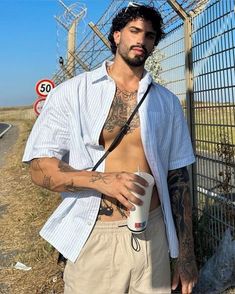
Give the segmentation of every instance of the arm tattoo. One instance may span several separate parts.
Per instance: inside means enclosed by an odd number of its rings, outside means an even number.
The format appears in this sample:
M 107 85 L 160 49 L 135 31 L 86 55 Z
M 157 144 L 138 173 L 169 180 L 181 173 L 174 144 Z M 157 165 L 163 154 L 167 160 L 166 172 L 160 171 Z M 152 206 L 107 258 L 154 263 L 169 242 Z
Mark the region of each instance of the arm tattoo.
M 75 169 L 65 162 L 61 160 L 60 159 L 58 166 L 60 171 L 63 172 L 77 172 L 79 171 Z
M 31 165 L 32 169 L 36 170 L 40 170 L 42 174 L 43 173 L 44 174 L 42 169 L 39 163 L 40 163 L 40 159 L 35 159 L 31 161 Z
M 51 190 L 51 189 L 53 185 L 53 181 L 51 176 L 47 176 L 43 171 L 43 170 L 40 165 L 40 163 L 41 159 L 33 159 L 35 160 L 31 161 L 31 165 L 32 169 L 40 171 L 43 177 L 42 182 L 42 186 L 47 189 Z
M 184 254 L 193 254 L 193 249 L 192 226 L 192 216 L 190 196 L 189 181 L 189 177 L 188 172 L 186 167 L 175 170 L 169 171 L 168 176 L 168 185 L 171 202 L 174 221 L 175 223 L 180 245 L 180 252 Z
M 43 182 L 43 187 L 48 188 L 46 189 L 50 189 L 52 186 L 53 181 L 52 180 L 50 176 L 48 176 L 44 175 Z
M 74 186 L 73 178 L 70 183 L 66 184 L 65 183 L 65 187 L 64 185 L 66 191 L 69 192 L 75 192 L 73 193 L 81 191 L 88 190 L 88 188 L 84 189 L 86 188 L 76 186 L 75 184 Z
M 195 261 L 192 230 L 192 214 L 190 196 L 189 181 L 189 177 L 188 172 L 186 167 L 174 170 L 168 172 L 168 185 L 172 208 L 173 217 L 175 222 L 176 230 L 178 234 L 180 251 L 179 249 L 178 267 L 181 280 L 188 281 L 194 281 L 197 277 L 197 267 Z
M 168 185 L 172 208 L 173 217 L 178 235 L 179 241 L 179 249 L 178 268 L 181 279 L 181 281 L 194 281 L 197 277 L 197 267 L 195 261 L 194 249 L 192 231 L 192 216 L 190 196 L 189 181 L 189 177 L 188 172 L 186 167 L 175 170 L 169 171 L 168 174 Z

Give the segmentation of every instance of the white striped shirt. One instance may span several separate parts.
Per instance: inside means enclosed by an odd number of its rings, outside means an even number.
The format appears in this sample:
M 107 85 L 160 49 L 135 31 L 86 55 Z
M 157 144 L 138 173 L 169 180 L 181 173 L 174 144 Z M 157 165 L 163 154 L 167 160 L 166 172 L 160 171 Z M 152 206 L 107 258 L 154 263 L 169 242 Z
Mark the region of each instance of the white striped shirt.
M 80 170 L 90 170 L 105 152 L 103 146 L 99 145 L 99 138 L 110 109 L 116 89 L 115 82 L 108 75 L 106 69 L 106 61 L 102 66 L 96 70 L 79 75 L 61 84 L 51 91 L 47 98 L 42 111 L 35 124 L 28 140 L 23 158 L 23 162 L 28 162 L 34 158 L 47 157 L 55 157 L 59 159 L 65 159 L 74 168 Z M 195 161 L 187 126 L 179 100 L 176 96 L 165 88 L 153 82 L 149 73 L 145 72 L 139 84 L 137 98 L 139 102 L 150 82 L 154 83 L 139 110 L 141 137 L 146 157 L 157 186 L 163 212 L 171 257 L 177 257 L 179 249 L 177 236 L 173 220 L 167 183 L 168 171 L 189 165 Z M 77 259 L 81 250 L 89 236 L 95 224 L 100 204 L 101 194 L 93 189 L 76 193 L 66 192 L 61 193 L 63 201 L 48 220 L 39 234 L 50 243 L 67 258 L 73 262 Z M 105 166 L 105 161 L 96 170 L 103 173 Z

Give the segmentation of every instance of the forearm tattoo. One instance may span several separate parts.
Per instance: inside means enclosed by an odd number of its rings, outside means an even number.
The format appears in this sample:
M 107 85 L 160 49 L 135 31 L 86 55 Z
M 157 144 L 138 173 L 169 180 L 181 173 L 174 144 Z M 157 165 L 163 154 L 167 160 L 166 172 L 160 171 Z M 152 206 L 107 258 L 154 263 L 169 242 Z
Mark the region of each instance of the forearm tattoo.
M 41 167 L 41 163 L 43 159 L 34 159 L 31 163 L 31 167 L 36 171 L 37 171 L 41 174 L 42 178 L 41 186 L 50 190 L 53 190 L 54 185 L 54 181 L 52 180 L 52 176 L 47 175 L 45 170 Z M 79 172 L 79 171 L 73 168 L 68 164 L 65 162 L 61 160 L 58 163 L 58 165 L 59 171 L 64 173 L 71 172 Z M 80 187 L 78 187 L 74 184 L 73 179 L 68 183 L 64 185 L 64 187 L 65 191 L 72 192 L 76 192 L 80 191 L 85 190 L 84 188 Z
M 75 169 L 65 162 L 61 160 L 60 159 L 58 166 L 60 171 L 65 173 L 72 172 L 78 172 L 80 171 Z M 64 185 L 65 191 L 70 192 L 77 192 L 87 190 L 87 189 L 80 187 L 76 186 L 74 183 L 73 178 L 69 183 Z
M 190 196 L 189 181 L 189 177 L 188 172 L 186 167 L 175 170 L 169 171 L 168 176 L 168 185 L 172 208 L 173 215 L 179 240 L 179 256 L 177 262 L 181 281 L 191 282 L 196 280 L 198 274 L 195 259 L 193 242 L 192 229 L 192 216 Z
M 69 192 L 75 192 L 73 193 L 81 191 L 88 190 L 88 188 L 79 187 L 74 184 L 73 179 L 72 179 L 70 183 L 64 185 L 66 191 Z
M 175 170 L 169 171 L 168 176 L 168 185 L 171 202 L 174 221 L 178 235 L 180 246 L 180 254 L 184 254 L 188 262 L 188 258 L 194 254 L 193 251 L 192 223 L 192 216 L 190 194 L 189 181 L 189 177 L 188 172 L 186 167 Z

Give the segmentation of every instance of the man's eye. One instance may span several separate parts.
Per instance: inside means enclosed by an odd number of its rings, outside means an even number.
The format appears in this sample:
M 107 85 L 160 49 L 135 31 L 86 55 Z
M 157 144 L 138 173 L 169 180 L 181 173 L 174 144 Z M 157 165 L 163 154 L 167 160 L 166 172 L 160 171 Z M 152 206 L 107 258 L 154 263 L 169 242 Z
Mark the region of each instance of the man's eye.
M 136 30 L 129 30 L 133 33 L 138 33 L 138 31 Z
M 154 40 L 155 39 L 155 35 L 151 34 L 148 35 L 148 33 L 146 37 L 150 40 Z

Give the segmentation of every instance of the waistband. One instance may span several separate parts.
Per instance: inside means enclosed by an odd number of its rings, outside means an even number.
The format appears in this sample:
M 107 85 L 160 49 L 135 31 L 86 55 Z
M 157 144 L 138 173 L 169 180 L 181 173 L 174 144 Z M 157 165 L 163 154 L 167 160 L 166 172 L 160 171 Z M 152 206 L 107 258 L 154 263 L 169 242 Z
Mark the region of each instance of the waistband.
M 97 221 L 94 227 L 94 230 L 97 231 L 104 230 L 107 232 L 113 232 L 117 231 L 119 232 L 123 230 L 127 230 L 129 231 L 127 227 L 127 220 L 125 219 L 126 220 L 113 221 L 107 222 Z M 148 226 L 154 221 L 156 222 L 157 219 L 162 217 L 162 210 L 160 205 L 159 207 L 158 207 L 152 211 L 149 212 L 148 225 Z

